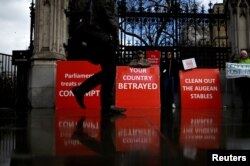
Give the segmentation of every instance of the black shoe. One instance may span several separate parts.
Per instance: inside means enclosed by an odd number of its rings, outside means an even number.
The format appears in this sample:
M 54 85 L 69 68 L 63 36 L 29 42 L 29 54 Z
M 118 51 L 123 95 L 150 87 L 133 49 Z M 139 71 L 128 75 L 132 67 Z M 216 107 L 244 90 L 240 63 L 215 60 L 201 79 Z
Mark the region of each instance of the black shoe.
M 127 110 L 124 108 L 119 108 L 112 105 L 113 106 L 107 107 L 103 107 L 101 112 L 102 112 L 103 115 L 110 115 L 117 114 L 121 114 Z
M 126 111 L 126 108 L 122 108 L 116 107 L 113 105 L 111 106 L 110 107 L 110 111 L 114 113 L 122 113 Z
M 128 117 L 124 114 L 122 113 L 118 113 L 120 114 L 113 114 L 109 116 L 110 121 L 113 122 L 114 122 L 119 119 L 124 119 Z
M 74 95 L 77 102 L 81 108 L 85 109 L 86 107 L 84 103 L 83 104 L 84 93 L 82 93 L 79 87 L 75 87 L 71 89 L 73 90 L 72 91 Z

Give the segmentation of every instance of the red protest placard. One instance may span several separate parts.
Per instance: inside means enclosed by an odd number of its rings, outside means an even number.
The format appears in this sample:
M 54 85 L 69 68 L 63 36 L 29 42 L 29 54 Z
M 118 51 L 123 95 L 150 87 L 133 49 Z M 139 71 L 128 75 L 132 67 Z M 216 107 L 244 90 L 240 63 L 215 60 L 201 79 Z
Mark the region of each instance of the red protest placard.
M 146 57 L 150 62 L 152 65 L 159 65 L 160 64 L 160 60 L 161 52 L 158 50 L 149 50 L 151 51 L 146 51 Z
M 117 66 L 116 87 L 116 104 L 118 107 L 133 108 L 160 108 L 160 94 L 159 73 L 159 68 L 156 66 L 151 67 L 147 68 L 133 68 L 126 66 L 119 66 L 118 68 Z
M 80 108 L 80 107 L 77 103 L 73 94 L 71 90 L 73 87 L 78 86 L 84 81 L 89 78 L 94 74 L 100 71 L 100 67 L 101 66 L 92 64 L 86 61 L 59 61 L 57 62 L 56 83 L 56 109 L 59 110 L 67 108 Z M 97 86 L 96 88 L 85 94 L 84 101 L 86 107 L 91 108 L 100 108 L 100 98 L 99 100 L 100 92 L 100 86 Z
M 222 107 L 222 103 L 220 85 L 219 70 L 217 69 L 194 69 L 190 71 L 180 71 L 180 78 L 181 100 L 181 105 L 182 109 L 197 108 L 201 109 L 202 108 L 206 109 L 213 108 L 218 108 L 218 109 Z

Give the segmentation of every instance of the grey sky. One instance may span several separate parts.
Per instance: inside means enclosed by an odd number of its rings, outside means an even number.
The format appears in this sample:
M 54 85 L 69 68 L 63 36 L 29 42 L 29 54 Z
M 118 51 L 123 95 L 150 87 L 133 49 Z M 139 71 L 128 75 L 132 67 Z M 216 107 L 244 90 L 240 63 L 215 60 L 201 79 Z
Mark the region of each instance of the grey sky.
M 0 0 L 0 28 L 1 26 L 0 35 L 1 39 L 0 40 L 0 53 L 11 54 L 12 54 L 12 50 L 27 49 L 29 45 L 30 17 L 30 12 L 29 8 L 30 6 L 31 0 Z
M 30 7 L 31 0 L 0 0 L 0 28 L 1 26 L 0 35 L 1 39 L 0 40 L 0 53 L 8 54 L 12 54 L 12 50 L 24 50 L 28 48 L 29 47 L 30 25 L 30 11 L 29 7 Z M 220 3 L 224 0 L 211 0 L 214 5 L 216 2 Z M 210 2 L 210 0 L 200 0 L 201 1 L 206 5 Z

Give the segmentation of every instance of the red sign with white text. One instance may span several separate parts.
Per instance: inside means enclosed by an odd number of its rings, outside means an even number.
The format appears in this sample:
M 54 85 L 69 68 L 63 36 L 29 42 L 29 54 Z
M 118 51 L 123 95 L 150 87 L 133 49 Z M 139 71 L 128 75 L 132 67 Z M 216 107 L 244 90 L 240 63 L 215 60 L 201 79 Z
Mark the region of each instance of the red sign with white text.
M 84 81 L 91 77 L 94 74 L 100 71 L 100 67 L 101 66 L 92 64 L 87 61 L 57 61 L 56 83 L 56 109 L 75 108 L 81 108 L 77 103 L 73 94 L 71 90 L 73 87 L 78 86 Z M 98 86 L 89 92 L 85 94 L 84 101 L 85 104 L 87 108 L 100 108 L 100 98 L 99 100 L 100 92 L 100 85 L 98 85 Z
M 218 109 L 222 108 L 222 103 L 221 94 L 220 83 L 219 70 L 217 69 L 192 69 L 194 70 L 186 71 L 180 71 L 180 77 L 181 99 L 181 105 L 182 109 L 187 109 L 194 108 L 205 109 L 216 108 Z
M 146 51 L 146 57 L 150 62 L 152 65 L 159 65 L 160 64 L 160 60 L 161 52 L 157 50 L 152 50 L 150 51 Z
M 160 108 L 160 95 L 159 72 L 159 68 L 155 66 L 147 68 L 134 68 L 126 66 L 119 66 L 118 68 L 117 66 L 116 87 L 116 104 L 118 107 L 133 108 Z

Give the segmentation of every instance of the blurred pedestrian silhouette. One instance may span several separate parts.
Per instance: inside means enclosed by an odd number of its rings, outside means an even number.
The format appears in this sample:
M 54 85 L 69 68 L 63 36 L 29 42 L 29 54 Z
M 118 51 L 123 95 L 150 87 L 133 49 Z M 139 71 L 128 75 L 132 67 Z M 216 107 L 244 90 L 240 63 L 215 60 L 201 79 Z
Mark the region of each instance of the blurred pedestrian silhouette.
M 160 74 L 161 82 L 161 99 L 163 107 L 168 105 L 171 104 L 172 108 L 176 108 L 175 101 L 175 88 L 176 80 L 178 75 L 179 65 L 177 61 L 175 60 L 173 55 L 172 52 L 168 51 L 166 56 L 164 55 L 163 54 L 161 60 L 160 64 L 160 68 L 161 76 Z
M 114 0 L 75 0 L 74 3 L 75 8 L 82 13 L 82 18 L 80 19 L 77 27 L 69 40 L 68 51 L 68 56 L 72 57 L 77 55 L 79 59 L 84 59 L 89 61 L 93 63 L 100 64 L 101 68 L 101 71 L 95 74 L 84 82 L 79 86 L 73 88 L 72 91 L 78 104 L 84 109 L 86 108 L 84 101 L 84 95 L 88 92 L 93 89 L 98 85 L 101 84 L 101 93 L 100 93 L 102 113 L 105 114 L 120 113 L 125 111 L 126 109 L 122 108 L 118 108 L 114 106 L 115 101 L 114 96 L 114 86 L 116 74 L 116 50 L 119 44 L 118 33 L 118 22 L 116 16 L 116 11 L 115 4 Z
M 243 122 L 250 122 L 250 113 L 249 109 L 250 105 L 250 99 L 249 97 L 250 93 L 250 89 L 249 84 L 250 86 L 250 78 L 246 77 L 242 77 L 237 79 L 238 82 L 241 95 L 243 108 L 243 114 L 242 116 Z M 243 50 L 240 52 L 240 56 L 239 63 L 244 64 L 250 64 L 250 60 L 248 54 L 249 53 L 245 50 Z

